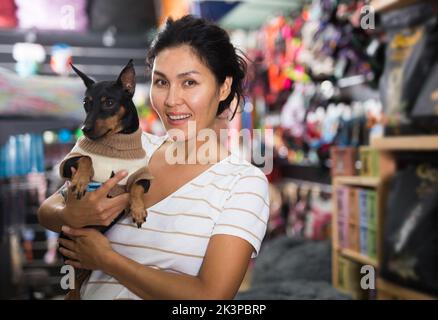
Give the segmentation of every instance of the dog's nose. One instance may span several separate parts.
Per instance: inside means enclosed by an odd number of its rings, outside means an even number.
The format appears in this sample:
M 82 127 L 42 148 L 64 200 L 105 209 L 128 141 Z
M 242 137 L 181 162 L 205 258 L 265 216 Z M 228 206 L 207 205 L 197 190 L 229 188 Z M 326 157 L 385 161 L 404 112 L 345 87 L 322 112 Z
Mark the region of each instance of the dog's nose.
M 83 126 L 81 130 L 82 130 L 84 134 L 88 134 L 92 132 L 92 128 L 91 127 Z

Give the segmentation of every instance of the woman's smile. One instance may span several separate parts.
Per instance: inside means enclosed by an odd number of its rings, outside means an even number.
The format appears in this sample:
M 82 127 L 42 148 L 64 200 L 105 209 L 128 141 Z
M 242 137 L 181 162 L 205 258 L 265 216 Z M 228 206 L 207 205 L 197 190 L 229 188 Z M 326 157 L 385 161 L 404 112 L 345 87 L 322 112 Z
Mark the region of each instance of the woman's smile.
M 167 114 L 166 112 L 167 118 L 167 122 L 172 126 L 178 126 L 185 125 L 192 117 L 193 116 L 189 113 L 182 113 L 168 112 Z

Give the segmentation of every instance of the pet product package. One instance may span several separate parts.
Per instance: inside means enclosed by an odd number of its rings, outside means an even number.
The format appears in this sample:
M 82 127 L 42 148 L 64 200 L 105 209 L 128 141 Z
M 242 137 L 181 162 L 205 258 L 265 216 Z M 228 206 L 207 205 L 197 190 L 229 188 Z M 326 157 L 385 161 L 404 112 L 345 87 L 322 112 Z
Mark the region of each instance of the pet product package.
M 411 122 L 411 112 L 426 80 L 430 74 L 433 66 L 438 59 L 438 18 L 433 12 L 432 8 L 426 3 L 421 3 L 404 8 L 392 11 L 382 15 L 382 26 L 388 37 L 384 72 L 380 82 L 380 92 L 385 114 L 389 120 L 387 134 L 402 133 L 399 129 L 395 130 L 391 129 L 407 126 L 408 130 Z M 405 132 L 411 134 L 413 132 Z
M 438 60 L 431 70 L 432 70 L 420 93 L 418 98 L 412 111 L 412 120 L 417 128 L 423 132 L 429 134 L 438 134 Z
M 428 161 L 412 163 L 397 173 L 392 180 L 385 215 L 385 228 L 383 238 L 383 262 L 381 272 L 381 276 L 397 283 L 434 294 L 438 294 L 438 168 L 438 163 L 435 159 L 434 162 Z

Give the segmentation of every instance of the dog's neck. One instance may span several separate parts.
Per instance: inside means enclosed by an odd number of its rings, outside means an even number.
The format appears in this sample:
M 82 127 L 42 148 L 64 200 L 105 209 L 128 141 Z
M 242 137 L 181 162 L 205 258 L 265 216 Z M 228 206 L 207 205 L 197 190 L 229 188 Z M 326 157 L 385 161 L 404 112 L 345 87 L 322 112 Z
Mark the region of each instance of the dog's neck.
M 142 131 L 139 127 L 135 132 L 128 134 L 120 133 L 106 136 L 94 141 L 83 136 L 78 142 L 78 146 L 87 152 L 107 157 L 122 159 L 140 159 L 146 156 L 145 150 L 143 148 L 141 139 L 142 135 Z

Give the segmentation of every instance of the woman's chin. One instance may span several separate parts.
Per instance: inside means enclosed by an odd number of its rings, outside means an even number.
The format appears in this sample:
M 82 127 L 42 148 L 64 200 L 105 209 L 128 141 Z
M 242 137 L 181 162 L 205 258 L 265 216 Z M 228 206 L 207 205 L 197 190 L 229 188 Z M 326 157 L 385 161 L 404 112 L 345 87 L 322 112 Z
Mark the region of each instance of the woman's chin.
M 197 135 L 197 131 L 196 128 L 191 127 L 187 125 L 185 126 L 174 126 L 167 124 L 166 129 L 168 134 L 173 141 L 178 142 L 182 142 L 194 139 L 196 139 Z

